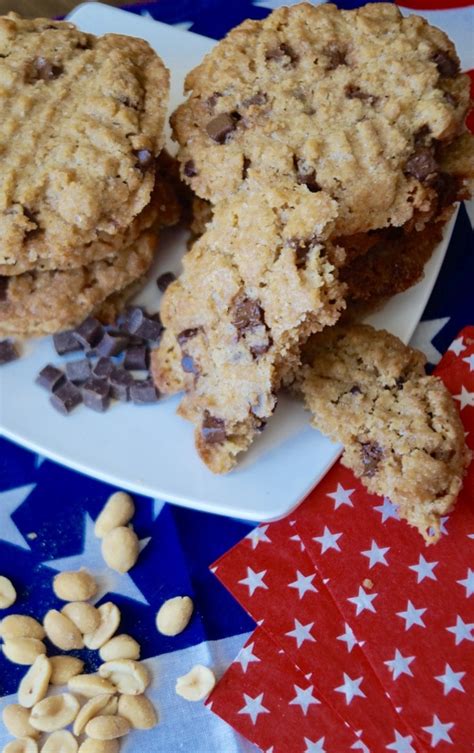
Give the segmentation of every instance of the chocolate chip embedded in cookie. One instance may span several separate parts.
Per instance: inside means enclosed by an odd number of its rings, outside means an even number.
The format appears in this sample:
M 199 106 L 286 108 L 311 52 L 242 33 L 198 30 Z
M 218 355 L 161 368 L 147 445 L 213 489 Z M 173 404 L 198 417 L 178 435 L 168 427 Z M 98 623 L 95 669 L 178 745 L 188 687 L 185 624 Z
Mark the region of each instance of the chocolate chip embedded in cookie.
M 324 190 L 338 202 L 340 209 L 335 229 L 340 236 L 388 226 L 401 226 L 421 212 L 425 217 L 438 203 L 438 177 L 445 147 L 462 133 L 469 102 L 469 79 L 461 74 L 455 48 L 445 34 L 414 15 L 403 17 L 395 4 L 372 3 L 352 11 L 339 10 L 333 5 L 296 5 L 277 9 L 262 21 L 247 21 L 231 31 L 186 78 L 189 99 L 178 108 L 172 119 L 183 176 L 199 196 L 214 203 L 232 195 L 245 181 L 259 177 L 264 185 L 278 181 L 287 188 L 304 186 L 309 195 Z
M 465 444 L 463 427 L 453 398 L 439 378 L 425 375 L 425 358 L 421 353 L 405 345 L 393 335 L 365 325 L 337 326 L 312 337 L 306 347 L 304 356 L 306 363 L 299 382 L 307 407 L 311 412 L 313 426 L 344 445 L 342 463 L 354 471 L 370 492 L 386 496 L 398 507 L 400 516 L 416 527 L 429 542 L 439 538 L 440 517 L 450 511 L 461 488 L 463 475 L 470 459 L 470 453 Z

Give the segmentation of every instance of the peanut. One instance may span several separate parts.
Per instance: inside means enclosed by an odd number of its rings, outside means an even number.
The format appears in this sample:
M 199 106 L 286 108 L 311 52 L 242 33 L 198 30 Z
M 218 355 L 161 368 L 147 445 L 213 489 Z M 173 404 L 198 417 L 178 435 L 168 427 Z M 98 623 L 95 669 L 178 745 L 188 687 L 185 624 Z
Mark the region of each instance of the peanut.
M 104 662 L 116 659 L 131 659 L 135 660 L 139 659 L 140 653 L 140 645 L 130 636 L 126 634 L 121 634 L 112 638 L 100 648 L 99 655 Z
M 36 741 L 31 738 L 17 738 L 19 739 L 9 742 L 3 749 L 3 753 L 38 753 L 38 745 Z
M 77 658 L 70 656 L 54 656 L 50 658 L 50 663 L 52 667 L 52 674 L 50 678 L 50 684 L 55 685 L 65 685 L 72 677 L 81 673 L 84 666 L 84 662 Z
M 106 602 L 99 607 L 98 610 L 100 617 L 100 623 L 94 632 L 85 634 L 84 637 L 84 642 L 87 648 L 94 650 L 100 649 L 112 637 L 116 631 L 120 622 L 120 613 L 116 605 L 111 602 Z
M 111 681 L 116 687 L 119 693 L 130 695 L 138 695 L 143 693 L 150 682 L 150 676 L 148 671 L 144 664 L 132 660 L 119 659 L 102 664 L 99 668 L 99 675 Z
M 59 611 L 52 609 L 47 612 L 43 622 L 47 637 L 57 647 L 64 650 L 80 649 L 84 647 L 84 643 L 83 638 L 79 630 L 73 622 Z
M 169 599 L 163 603 L 158 612 L 156 618 L 156 623 L 158 631 L 164 635 L 169 636 L 175 636 L 182 632 L 187 626 L 191 618 L 194 607 L 192 600 L 187 596 L 178 596 Z
M 95 522 L 95 535 L 99 538 L 103 538 L 108 532 L 117 527 L 126 525 L 134 515 L 135 507 L 132 498 L 125 492 L 120 491 L 111 495 Z
M 143 730 L 151 729 L 156 725 L 158 720 L 156 711 L 150 700 L 145 695 L 120 695 L 118 702 L 118 714 L 128 720 L 132 728 Z
M 73 729 L 74 735 L 78 736 L 82 734 L 87 724 L 90 720 L 98 715 L 114 715 L 117 713 L 118 701 L 116 697 L 108 694 L 102 694 L 89 699 L 79 712 L 74 722 Z
M 2 716 L 3 722 L 8 732 L 13 736 L 19 738 L 28 737 L 37 738 L 40 734 L 29 722 L 30 711 L 19 704 L 10 704 L 3 709 Z
M 42 654 L 46 654 L 46 647 L 40 640 L 32 638 L 14 638 L 6 641 L 3 645 L 3 652 L 6 658 L 12 662 L 23 665 L 32 665 L 38 656 Z
M 37 729 L 43 732 L 51 732 L 62 729 L 66 727 L 73 722 L 79 711 L 80 706 L 78 700 L 72 695 L 68 693 L 49 697 L 42 700 L 33 707 L 30 717 L 30 723 Z
M 99 695 L 106 694 L 112 695 L 117 692 L 117 690 L 114 684 L 106 679 L 95 674 L 83 674 L 79 675 L 76 675 L 68 681 L 68 689 L 87 698 L 92 698 Z
M 61 611 L 65 615 L 72 621 L 83 635 L 85 634 L 94 632 L 100 623 L 100 615 L 97 609 L 90 604 L 80 601 L 67 603 Z
M 53 583 L 53 589 L 57 597 L 62 600 L 67 602 L 86 601 L 92 598 L 97 593 L 97 586 L 96 582 L 90 573 L 83 568 L 78 571 L 68 571 L 62 572 L 55 576 Z
M 118 740 L 96 740 L 91 738 L 87 738 L 80 747 L 78 753 L 118 753 L 119 749 L 119 744 Z
M 17 596 L 16 591 L 11 581 L 5 576 L 0 576 L 0 609 L 7 609 L 15 603 Z
M 85 731 L 88 736 L 97 740 L 110 740 L 119 738 L 125 736 L 130 730 L 130 726 L 128 721 L 122 717 L 118 716 L 99 716 L 90 720 L 86 726 Z
M 124 526 L 120 526 L 109 531 L 103 538 L 101 548 L 103 557 L 107 565 L 112 569 L 122 574 L 128 572 L 135 564 L 139 555 L 139 541 L 137 536 L 132 529 Z
M 214 674 L 209 668 L 199 664 L 197 664 L 185 675 L 177 678 L 175 690 L 178 695 L 189 701 L 199 701 L 204 699 L 211 692 L 215 685 L 216 681 Z
M 14 638 L 24 637 L 27 638 L 34 638 L 40 640 L 45 638 L 45 632 L 40 622 L 30 616 L 15 614 L 11 614 L 4 618 L 0 624 L 0 635 L 4 641 Z
M 45 697 L 48 690 L 49 681 L 52 673 L 52 668 L 49 659 L 44 655 L 39 655 L 22 679 L 19 686 L 18 693 L 18 699 L 21 706 L 30 709 Z
M 41 750 L 41 753 L 77 753 L 78 749 L 78 743 L 74 736 L 69 731 L 63 730 L 56 731 L 49 735 L 44 745 Z

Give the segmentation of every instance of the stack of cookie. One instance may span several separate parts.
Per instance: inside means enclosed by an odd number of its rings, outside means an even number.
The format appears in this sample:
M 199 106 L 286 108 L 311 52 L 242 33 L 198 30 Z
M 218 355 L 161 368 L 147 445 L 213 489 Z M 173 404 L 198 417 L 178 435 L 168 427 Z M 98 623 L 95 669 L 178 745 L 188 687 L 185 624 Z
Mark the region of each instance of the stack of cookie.
M 467 179 L 474 174 L 472 141 L 463 126 L 469 103 L 469 78 L 460 74 L 458 56 L 446 35 L 417 16 L 403 17 L 394 4 L 375 3 L 353 11 L 341 11 L 331 5 L 300 5 L 278 9 L 263 21 L 246 21 L 216 46 L 187 78 L 188 100 L 176 110 L 172 120 L 183 178 L 210 208 L 198 203 L 201 218 L 208 211 L 212 218 L 185 259 L 183 275 L 167 289 L 162 306 L 162 319 L 167 330 L 153 358 L 153 376 L 161 392 L 187 391 L 178 411 L 196 425 L 196 446 L 205 463 L 215 472 L 228 472 L 275 409 L 277 388 L 292 379 L 300 364 L 301 347 L 310 336 L 335 323 L 348 303 L 377 300 L 412 285 L 420 276 L 454 203 L 468 194 Z
M 157 228 L 176 219 L 177 202 L 157 162 L 163 146 L 163 132 L 168 99 L 169 75 L 161 60 L 143 40 L 113 35 L 98 38 L 78 31 L 72 24 L 44 19 L 25 20 L 13 13 L 0 20 L 0 336 L 49 334 L 78 324 L 90 314 L 113 318 L 121 304 L 133 293 L 152 263 L 157 239 Z

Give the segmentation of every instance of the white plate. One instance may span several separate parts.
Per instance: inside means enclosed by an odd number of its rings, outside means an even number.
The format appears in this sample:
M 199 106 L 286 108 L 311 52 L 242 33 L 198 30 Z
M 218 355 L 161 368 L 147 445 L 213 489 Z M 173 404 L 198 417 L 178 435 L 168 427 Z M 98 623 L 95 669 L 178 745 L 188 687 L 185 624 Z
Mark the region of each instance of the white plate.
M 65 419 L 52 408 L 44 391 L 33 383 L 35 376 L 46 363 L 59 361 L 49 338 L 27 342 L 25 357 L 0 369 L 0 428 L 5 436 L 63 464 L 126 489 L 207 511 L 253 520 L 271 520 L 282 516 L 295 507 L 337 459 L 340 448 L 309 427 L 308 418 L 300 404 L 287 398 L 281 400 L 274 418 L 233 473 L 223 477 L 214 476 L 201 463 L 194 450 L 192 425 L 174 414 L 179 398 L 169 399 L 153 406 L 114 405 L 105 415 L 98 415 L 82 407 Z M 97 3 L 90 3 L 78 7 L 69 17 L 83 30 L 99 34 L 114 32 L 139 36 L 148 40 L 162 57 L 172 72 L 171 106 L 175 107 L 181 98 L 182 85 L 185 72 L 196 65 L 213 44 L 212 40 Z M 408 341 L 418 323 L 433 286 L 446 251 L 454 219 L 427 267 L 423 281 L 405 293 L 395 297 L 370 320 L 377 326 L 384 327 Z M 170 232 L 160 243 L 161 249 L 149 284 L 139 300 L 156 309 L 160 302 L 155 281 L 158 273 L 170 270 L 178 273 L 186 239 L 182 232 Z

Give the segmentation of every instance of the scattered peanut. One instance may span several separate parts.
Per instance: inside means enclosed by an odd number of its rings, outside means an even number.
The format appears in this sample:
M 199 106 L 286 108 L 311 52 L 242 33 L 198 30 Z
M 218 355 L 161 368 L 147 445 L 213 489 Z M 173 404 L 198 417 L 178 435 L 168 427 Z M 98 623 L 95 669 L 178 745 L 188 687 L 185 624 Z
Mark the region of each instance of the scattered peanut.
M 29 718 L 30 714 L 29 710 L 18 704 L 10 704 L 3 709 L 2 718 L 4 724 L 8 732 L 14 737 L 21 738 L 28 737 L 37 738 L 40 734 L 29 722 Z
M 56 731 L 49 735 L 44 745 L 41 750 L 41 753 L 77 753 L 78 749 L 78 743 L 74 736 L 69 731 L 63 730 Z
M 55 646 L 63 650 L 80 649 L 84 647 L 84 643 L 82 635 L 76 625 L 67 617 L 57 610 L 52 609 L 48 611 L 45 616 L 43 624 L 48 638 Z
M 45 697 L 47 693 L 49 682 L 52 672 L 51 664 L 48 658 L 44 655 L 39 655 L 22 679 L 18 689 L 18 698 L 20 705 L 28 709 L 31 708 Z
M 73 722 L 79 711 L 80 705 L 78 700 L 72 695 L 68 693 L 48 697 L 44 699 L 34 706 L 31 712 L 30 721 L 33 727 L 43 732 L 51 732 L 62 729 L 66 727 Z
M 27 638 L 33 638 L 41 640 L 45 637 L 45 632 L 40 622 L 29 616 L 16 614 L 12 614 L 4 618 L 0 624 L 0 635 L 5 641 L 14 638 L 24 637 Z
M 82 601 L 75 601 L 65 605 L 61 611 L 65 615 L 73 622 L 83 635 L 87 633 L 91 633 L 96 630 L 100 623 L 100 615 L 97 609 L 92 605 Z
M 88 737 L 81 745 L 78 753 L 118 753 L 119 749 L 119 744 L 118 740 L 96 740 Z
M 7 609 L 15 603 L 17 596 L 16 591 L 11 581 L 5 576 L 0 576 L 0 609 Z
M 84 666 L 84 662 L 78 658 L 67 656 L 54 656 L 49 658 L 52 669 L 52 674 L 50 678 L 50 685 L 65 685 L 72 677 L 81 673 Z
M 117 690 L 114 684 L 106 679 L 95 674 L 81 674 L 73 676 L 68 682 L 68 689 L 87 698 L 92 698 L 98 695 L 107 694 L 111 695 L 116 693 Z
M 130 528 L 123 526 L 112 529 L 106 534 L 103 539 L 101 548 L 103 557 L 107 565 L 112 569 L 123 574 L 129 571 L 135 564 L 139 555 L 139 541 L 135 532 Z
M 135 508 L 132 498 L 125 492 L 120 491 L 111 495 L 95 522 L 95 534 L 98 538 L 102 538 L 110 531 L 115 528 L 126 525 L 130 521 L 134 514 Z
M 80 710 L 74 722 L 73 729 L 73 733 L 77 736 L 81 735 L 89 721 L 99 715 L 116 715 L 118 706 L 118 699 L 114 696 L 107 694 L 98 695 L 90 699 Z
M 7 640 L 3 645 L 3 652 L 6 658 L 12 662 L 23 665 L 32 665 L 38 656 L 46 653 L 46 647 L 40 640 L 32 638 L 25 638 L 15 638 Z
M 175 689 L 177 694 L 189 701 L 200 701 L 207 697 L 214 687 L 216 682 L 215 674 L 207 667 L 197 664 L 185 675 L 177 678 Z
M 102 664 L 99 668 L 99 675 L 104 678 L 111 681 L 116 687 L 119 693 L 130 695 L 138 695 L 143 693 L 150 682 L 150 676 L 148 671 L 144 664 L 132 660 L 118 659 Z
M 94 596 L 97 591 L 97 585 L 91 574 L 85 568 L 78 571 L 68 571 L 62 572 L 55 576 L 53 583 L 53 589 L 57 597 L 62 600 L 67 602 L 86 601 Z
M 191 618 L 194 607 L 192 600 L 187 596 L 179 596 L 166 600 L 158 611 L 156 618 L 156 625 L 159 632 L 167 636 L 175 636 L 182 632 L 187 626 Z
M 145 695 L 120 695 L 118 702 L 118 714 L 128 720 L 132 728 L 143 730 L 152 729 L 158 722 L 156 710 L 150 700 Z
M 106 602 L 99 607 L 98 610 L 100 617 L 100 623 L 94 632 L 90 633 L 84 635 L 84 643 L 86 647 L 92 650 L 100 649 L 115 633 L 120 622 L 120 612 L 116 605 L 111 602 Z
M 85 729 L 86 734 L 90 737 L 97 740 L 113 740 L 125 736 L 130 730 L 130 724 L 125 718 L 118 716 L 98 716 L 88 722 Z
M 131 659 L 135 660 L 139 659 L 140 653 L 140 646 L 137 641 L 127 634 L 121 634 L 112 638 L 100 648 L 99 654 L 102 660 L 105 662 L 117 659 Z
M 38 753 L 38 745 L 36 741 L 31 738 L 20 738 L 10 742 L 3 748 L 3 753 Z

